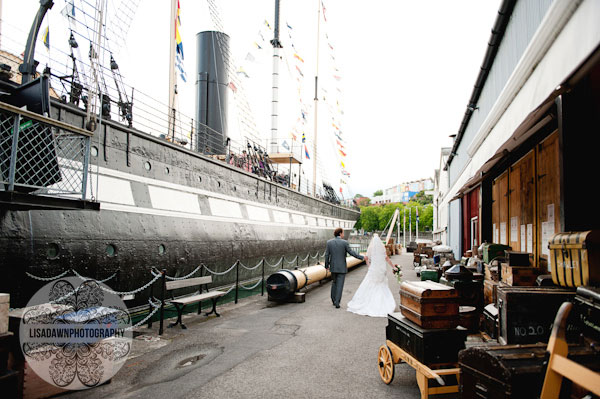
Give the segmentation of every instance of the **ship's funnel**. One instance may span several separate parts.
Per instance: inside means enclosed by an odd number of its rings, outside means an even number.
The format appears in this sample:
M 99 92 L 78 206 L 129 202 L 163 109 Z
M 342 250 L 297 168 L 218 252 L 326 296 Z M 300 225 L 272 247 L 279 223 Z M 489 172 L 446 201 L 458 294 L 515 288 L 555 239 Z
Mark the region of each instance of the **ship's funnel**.
M 197 56 L 196 89 L 196 110 L 197 132 L 196 149 L 200 152 L 210 154 L 222 154 L 226 153 L 227 125 L 227 100 L 229 79 L 227 68 L 229 61 L 229 36 L 221 32 L 211 31 L 204 31 L 196 34 Z

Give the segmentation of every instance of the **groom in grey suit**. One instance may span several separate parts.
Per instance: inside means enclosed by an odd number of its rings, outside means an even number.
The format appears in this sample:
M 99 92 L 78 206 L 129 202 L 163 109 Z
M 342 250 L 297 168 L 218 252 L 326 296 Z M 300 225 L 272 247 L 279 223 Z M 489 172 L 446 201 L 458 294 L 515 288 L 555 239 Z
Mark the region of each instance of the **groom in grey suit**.
M 325 268 L 331 271 L 332 276 L 331 299 L 335 308 L 340 308 L 340 302 L 342 295 L 343 287 L 347 271 L 346 254 L 347 253 L 356 258 L 362 260 L 368 258 L 358 254 L 351 249 L 348 242 L 344 238 L 344 233 L 342 228 L 336 228 L 334 232 L 334 238 L 329 240 L 328 240 L 325 253 Z

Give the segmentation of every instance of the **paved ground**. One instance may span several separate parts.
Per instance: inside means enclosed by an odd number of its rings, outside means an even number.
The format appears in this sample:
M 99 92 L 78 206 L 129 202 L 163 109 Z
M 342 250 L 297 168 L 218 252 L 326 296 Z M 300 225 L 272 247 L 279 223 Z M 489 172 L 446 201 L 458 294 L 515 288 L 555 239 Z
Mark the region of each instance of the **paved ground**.
M 279 304 L 267 301 L 267 297 L 256 296 L 241 300 L 237 305 L 227 304 L 220 307 L 221 318 L 192 315 L 185 319 L 188 330 L 170 329 L 158 340 L 157 329 L 139 331 L 145 335 L 134 339 L 132 356 L 109 384 L 88 391 L 69 393 L 66 398 L 222 398 L 277 398 L 281 397 L 312 398 L 420 398 L 414 370 L 405 364 L 396 365 L 394 381 L 388 386 L 381 381 L 376 365 L 378 348 L 385 342 L 386 318 L 374 318 L 356 315 L 344 310 L 366 273 L 367 267 L 363 265 L 356 268 L 347 275 L 341 309 L 332 307 L 329 291 L 331 283 L 313 284 L 306 292 L 306 302 Z M 391 259 L 402 267 L 405 280 L 417 279 L 412 268 L 412 255 L 397 255 Z M 399 285 L 389 270 L 389 284 L 398 304 Z

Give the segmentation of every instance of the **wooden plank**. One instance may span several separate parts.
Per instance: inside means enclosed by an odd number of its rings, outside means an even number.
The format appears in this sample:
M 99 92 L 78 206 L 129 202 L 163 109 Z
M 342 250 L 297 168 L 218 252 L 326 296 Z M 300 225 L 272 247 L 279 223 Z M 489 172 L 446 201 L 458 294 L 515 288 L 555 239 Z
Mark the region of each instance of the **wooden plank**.
M 213 281 L 211 276 L 205 276 L 203 277 L 191 278 L 183 280 L 179 280 L 171 281 L 166 282 L 166 289 L 171 290 L 181 288 L 201 285 L 205 284 L 209 284 Z
M 509 224 L 508 215 L 508 211 L 509 207 L 508 202 L 508 182 L 509 180 L 508 171 L 506 171 L 493 181 L 492 198 L 493 202 L 492 211 L 493 235 L 493 242 L 508 245 Z
M 227 293 L 220 291 L 213 291 L 197 295 L 170 300 L 167 302 L 173 303 L 184 304 L 188 304 L 197 302 L 217 297 L 221 297 Z
M 509 178 L 509 213 L 508 218 L 509 222 L 508 231 L 508 240 L 509 244 L 513 250 L 518 251 L 521 249 L 521 238 L 519 232 L 519 227 L 522 223 L 521 209 L 522 193 L 521 170 L 523 166 L 519 160 L 509 168 L 510 175 Z
M 593 371 L 563 356 L 556 354 L 552 356 L 551 364 L 552 370 L 574 382 L 586 389 L 592 392 L 596 395 L 600 395 L 600 374 Z

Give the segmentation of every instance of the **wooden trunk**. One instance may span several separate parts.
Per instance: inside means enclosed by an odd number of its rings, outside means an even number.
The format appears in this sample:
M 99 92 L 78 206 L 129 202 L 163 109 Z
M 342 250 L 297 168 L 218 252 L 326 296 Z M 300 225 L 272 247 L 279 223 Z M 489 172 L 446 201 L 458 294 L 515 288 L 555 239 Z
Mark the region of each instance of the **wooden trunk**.
M 481 346 L 468 348 L 459 353 L 459 366 L 461 371 L 460 390 L 462 398 L 506 399 L 511 398 L 537 398 L 540 394 L 545 374 L 546 344 L 532 344 L 530 345 L 514 345 L 487 347 Z M 569 350 L 569 357 L 592 368 L 597 367 L 597 357 L 590 348 L 572 347 Z M 568 397 L 568 392 L 564 392 L 560 397 Z
M 424 328 L 453 328 L 457 326 L 459 313 L 458 295 L 455 289 L 432 281 L 418 281 L 416 282 L 402 282 L 400 289 L 400 308 L 403 315 L 418 325 Z
M 535 286 L 537 277 L 539 274 L 538 269 L 532 267 L 510 266 L 506 263 L 502 263 L 502 268 L 501 277 L 503 282 L 511 286 Z
M 451 329 L 426 329 L 419 326 L 407 319 L 400 313 L 388 314 L 388 324 L 386 328 L 386 338 L 394 343 L 414 357 L 420 362 L 429 367 L 433 367 L 449 365 L 455 363 L 458 358 L 458 352 L 465 347 L 465 342 L 467 334 L 467 330 L 463 328 L 459 327 Z
M 600 343 L 600 288 L 596 287 L 581 287 L 577 289 L 577 294 L 574 301 L 575 305 L 576 313 L 582 326 L 582 333 L 584 337 Z
M 503 344 L 527 344 L 541 342 L 547 342 L 557 312 L 561 304 L 566 301 L 572 301 L 575 295 L 575 290 L 566 289 L 558 287 L 515 287 L 498 285 L 499 336 L 499 341 Z M 569 334 L 577 333 L 573 328 Z
M 558 285 L 569 287 L 588 286 L 586 285 L 597 286 L 600 282 L 600 230 L 592 230 L 590 231 L 567 233 L 558 233 L 549 242 L 551 270 L 553 282 Z

